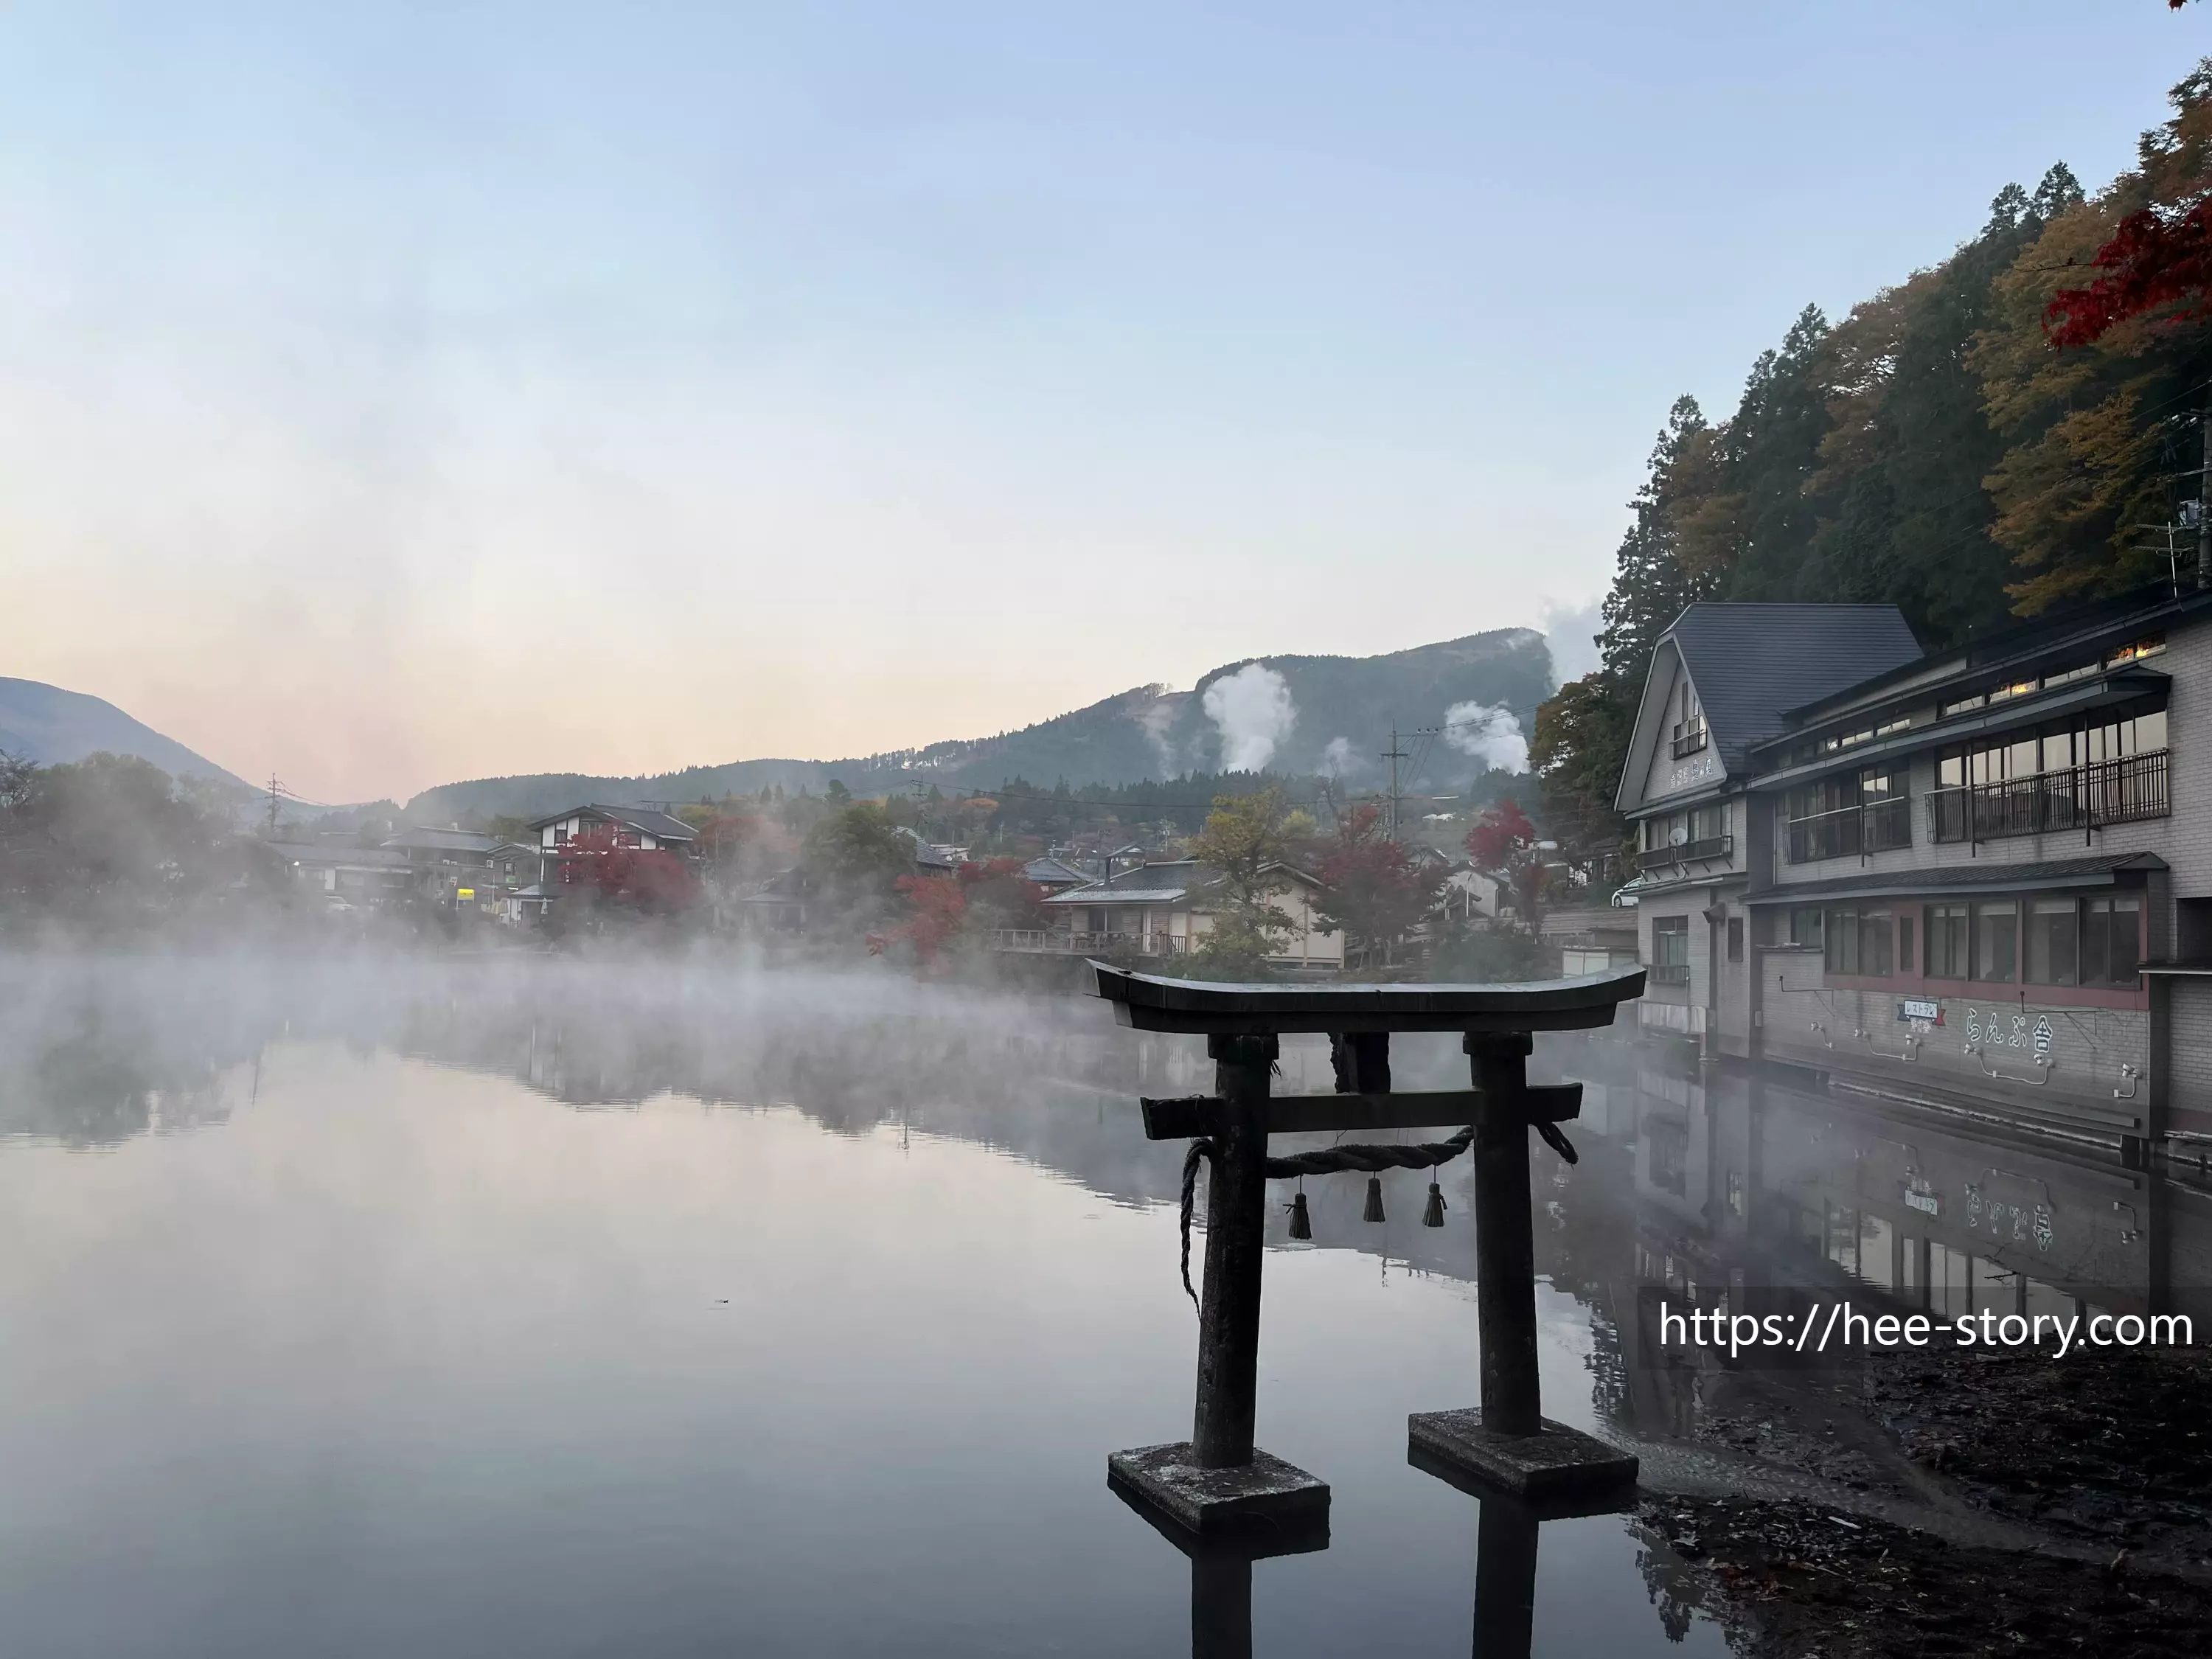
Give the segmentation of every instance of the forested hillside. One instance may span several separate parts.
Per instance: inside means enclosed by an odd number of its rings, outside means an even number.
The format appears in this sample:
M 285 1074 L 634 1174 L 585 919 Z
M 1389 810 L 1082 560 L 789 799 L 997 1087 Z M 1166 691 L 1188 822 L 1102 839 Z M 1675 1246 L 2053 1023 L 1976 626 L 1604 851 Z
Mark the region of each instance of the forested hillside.
M 0 754 L 43 765 L 74 763 L 100 751 L 142 758 L 179 779 L 194 778 L 244 791 L 247 786 L 226 769 L 145 725 L 100 698 L 29 680 L 0 678 Z
M 1510 627 L 1368 658 L 1285 654 L 1212 669 L 1188 692 L 1144 686 L 1016 731 L 907 750 L 826 761 L 757 758 L 641 777 L 543 774 L 448 783 L 416 796 L 404 811 L 412 822 L 439 823 L 546 813 L 580 801 L 692 800 L 757 793 L 763 787 L 821 792 L 833 781 L 863 796 L 933 785 L 944 791 L 994 790 L 1015 779 L 1113 788 L 1214 772 L 1334 776 L 1357 790 L 1380 783 L 1394 726 L 1413 758 L 1401 776 L 1407 788 L 1460 789 L 1492 763 L 1517 771 L 1526 762 L 1525 732 L 1554 681 L 1543 635 Z
M 2060 161 L 2031 191 L 2010 183 L 1995 196 L 1986 223 L 1946 260 L 1868 297 L 1837 322 L 1809 306 L 1753 366 L 1737 409 L 1714 421 L 1689 396 L 1677 399 L 1658 435 L 1605 606 L 1600 672 L 1562 689 L 1539 713 L 1532 748 L 1555 832 L 1593 860 L 1625 835 L 1611 801 L 1653 642 L 1693 600 L 1887 601 L 1900 606 L 1925 647 L 1937 649 L 2084 598 L 2130 590 L 2168 576 L 2170 544 L 2179 548 L 2185 580 L 2194 566 L 2212 348 L 2203 277 L 2207 196 L 2212 196 L 2212 59 L 2172 89 L 2172 118 L 2142 137 L 2137 165 L 2091 198 Z

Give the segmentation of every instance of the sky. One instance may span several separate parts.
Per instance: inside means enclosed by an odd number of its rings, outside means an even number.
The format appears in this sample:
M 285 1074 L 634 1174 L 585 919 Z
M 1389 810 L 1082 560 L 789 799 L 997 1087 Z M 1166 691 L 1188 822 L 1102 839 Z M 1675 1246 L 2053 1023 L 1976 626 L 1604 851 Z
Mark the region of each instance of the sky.
M 2093 190 L 2128 164 L 2171 84 L 2212 46 L 2212 8 L 2145 0 L 1516 3 L 723 4 L 17 3 L 0 8 L 0 672 L 100 696 L 233 770 L 329 802 L 399 798 L 452 779 L 551 769 L 630 774 L 767 755 L 838 757 L 1016 727 L 1127 689 L 1273 653 L 1373 653 L 1507 625 L 1556 626 L 1581 651 L 1655 433 L 1678 393 L 1731 410 L 1751 362 L 1809 301 L 1835 315 L 1973 234 L 1996 190 L 2065 159 Z

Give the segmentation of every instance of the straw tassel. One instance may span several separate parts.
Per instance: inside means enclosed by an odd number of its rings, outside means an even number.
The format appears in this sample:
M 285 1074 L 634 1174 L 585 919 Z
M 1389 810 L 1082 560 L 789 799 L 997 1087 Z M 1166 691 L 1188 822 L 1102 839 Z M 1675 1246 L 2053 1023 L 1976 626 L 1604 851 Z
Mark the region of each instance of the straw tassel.
M 1443 1212 L 1446 1206 L 1439 1184 L 1433 1181 L 1429 1183 L 1427 1201 L 1421 1219 L 1423 1225 L 1431 1227 L 1441 1227 L 1443 1224 Z
M 1370 1175 L 1368 1185 L 1364 1216 L 1364 1221 L 1372 1224 L 1380 1224 L 1385 1221 L 1381 1182 L 1378 1175 Z
M 1312 1235 L 1305 1194 L 1301 1191 L 1295 1194 L 1289 1206 L 1290 1213 L 1288 1237 L 1294 1241 L 1310 1241 Z

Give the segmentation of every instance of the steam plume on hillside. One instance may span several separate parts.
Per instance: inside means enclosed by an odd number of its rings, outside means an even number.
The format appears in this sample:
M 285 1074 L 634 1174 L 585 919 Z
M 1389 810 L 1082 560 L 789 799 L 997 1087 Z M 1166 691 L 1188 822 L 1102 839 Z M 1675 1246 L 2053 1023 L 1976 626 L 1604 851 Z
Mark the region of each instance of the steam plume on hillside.
M 1488 766 L 1516 774 L 1527 771 L 1529 748 L 1517 718 L 1504 707 L 1469 701 L 1451 705 L 1445 713 L 1443 732 L 1446 742 L 1464 755 L 1483 759 Z
M 1257 771 L 1265 769 L 1296 724 L 1296 708 L 1285 678 L 1262 663 L 1253 662 L 1212 683 L 1203 695 L 1203 709 L 1220 733 L 1222 769 L 1235 771 Z

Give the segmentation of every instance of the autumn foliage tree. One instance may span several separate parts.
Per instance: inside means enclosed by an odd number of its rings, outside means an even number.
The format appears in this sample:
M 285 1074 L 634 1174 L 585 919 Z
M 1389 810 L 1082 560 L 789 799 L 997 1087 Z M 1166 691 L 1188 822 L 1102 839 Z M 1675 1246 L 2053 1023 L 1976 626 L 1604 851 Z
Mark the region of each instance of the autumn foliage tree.
M 962 933 L 967 913 L 966 891 L 957 876 L 910 874 L 898 878 L 895 887 L 907 906 L 906 915 L 889 929 L 869 936 L 867 945 L 870 954 L 881 954 L 896 944 L 911 945 L 919 961 L 926 965 L 934 963 Z
M 1313 908 L 1325 931 L 1346 933 L 1348 958 L 1355 945 L 1372 966 L 1391 964 L 1407 934 L 1434 912 L 1449 874 L 1444 868 L 1416 860 L 1404 847 L 1386 836 L 1381 809 L 1366 804 L 1345 815 L 1333 840 L 1326 843 L 1316 872 L 1326 890 L 1314 899 Z
M 1263 972 L 1267 959 L 1280 951 L 1294 928 L 1291 916 L 1275 901 L 1271 867 L 1282 862 L 1289 850 L 1283 794 L 1278 787 L 1248 794 L 1216 796 L 1212 811 L 1191 847 L 1192 854 L 1212 873 L 1203 903 L 1212 923 L 1196 955 L 1213 972 L 1249 975 Z
M 1533 933 L 1540 921 L 1546 873 L 1538 831 L 1516 803 L 1509 799 L 1483 811 L 1469 831 L 1465 842 L 1472 865 L 1480 872 L 1502 883 L 1510 896 L 1520 922 Z
M 897 945 L 911 945 L 920 963 L 931 966 L 963 941 L 980 943 L 983 934 L 996 929 L 1041 926 L 1044 889 L 1020 876 L 1021 860 L 1006 858 L 964 864 L 949 874 L 909 874 L 897 878 L 896 889 L 906 905 L 906 914 L 890 927 L 868 937 L 869 952 L 880 955 Z
M 663 848 L 641 848 L 635 834 L 611 823 L 593 825 L 561 844 L 556 859 L 556 877 L 565 896 L 584 897 L 589 905 L 609 905 L 639 915 L 671 915 L 688 909 L 698 902 L 700 890 L 696 876 L 684 858 Z

